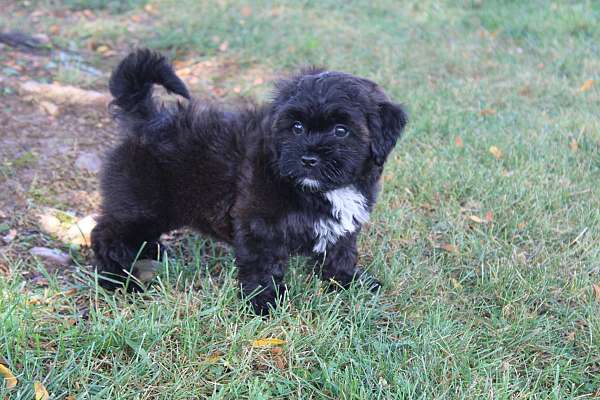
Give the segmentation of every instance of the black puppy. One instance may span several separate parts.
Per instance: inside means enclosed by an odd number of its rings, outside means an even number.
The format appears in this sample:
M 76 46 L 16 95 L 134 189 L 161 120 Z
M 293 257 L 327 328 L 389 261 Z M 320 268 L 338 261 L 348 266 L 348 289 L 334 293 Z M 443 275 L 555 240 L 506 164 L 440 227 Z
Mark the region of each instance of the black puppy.
M 392 102 L 374 82 L 344 73 L 312 69 L 277 83 L 274 99 L 264 106 L 229 110 L 196 100 L 170 107 L 157 104 L 152 97 L 152 84 L 160 84 L 171 92 L 190 99 L 187 89 L 163 57 L 148 50 L 139 50 L 126 57 L 114 71 L 110 80 L 110 91 L 114 98 L 111 106 L 123 132 L 122 142 L 108 155 L 101 181 L 103 201 L 100 219 L 91 236 L 99 272 L 114 281 L 103 281 L 104 286 L 115 287 L 114 280 L 124 282 L 135 258 L 156 258 L 161 254 L 159 236 L 163 233 L 186 225 L 233 246 L 243 295 L 257 293 L 251 301 L 257 313 L 265 313 L 285 291 L 283 279 L 290 254 L 310 255 L 320 265 L 322 278 L 346 287 L 363 273 L 356 265 L 357 256 L 356 239 L 374 204 L 384 163 L 406 124 L 407 117 L 401 106 Z M 377 280 L 371 280 L 375 289 L 379 286 Z

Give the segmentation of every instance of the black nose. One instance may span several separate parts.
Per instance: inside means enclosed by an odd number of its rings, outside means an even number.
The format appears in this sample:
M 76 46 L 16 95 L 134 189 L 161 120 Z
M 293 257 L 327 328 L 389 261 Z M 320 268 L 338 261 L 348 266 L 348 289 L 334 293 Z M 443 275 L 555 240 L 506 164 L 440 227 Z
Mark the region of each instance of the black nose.
M 301 162 L 304 167 L 311 168 L 317 165 L 319 161 L 319 160 L 317 157 L 313 156 L 307 156 L 305 155 L 301 157 Z

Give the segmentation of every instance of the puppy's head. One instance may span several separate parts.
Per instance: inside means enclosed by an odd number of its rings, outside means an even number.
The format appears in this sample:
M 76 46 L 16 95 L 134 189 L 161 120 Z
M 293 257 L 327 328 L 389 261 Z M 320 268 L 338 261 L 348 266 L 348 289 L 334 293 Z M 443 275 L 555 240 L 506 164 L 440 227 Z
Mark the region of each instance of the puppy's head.
M 292 79 L 279 82 L 273 104 L 273 129 L 277 150 L 277 166 L 279 174 L 290 179 L 303 190 L 326 191 L 350 184 L 360 179 L 361 175 L 367 171 L 369 166 L 382 166 L 400 135 L 407 121 L 407 117 L 402 107 L 390 101 L 386 94 L 374 82 L 343 73 L 312 69 Z

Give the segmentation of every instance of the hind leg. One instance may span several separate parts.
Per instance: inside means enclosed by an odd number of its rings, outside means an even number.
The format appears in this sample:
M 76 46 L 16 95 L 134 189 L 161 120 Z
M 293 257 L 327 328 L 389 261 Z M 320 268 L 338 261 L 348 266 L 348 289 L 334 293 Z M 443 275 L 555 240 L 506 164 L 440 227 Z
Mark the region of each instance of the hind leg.
M 158 241 L 161 232 L 156 227 L 155 221 L 130 219 L 124 220 L 118 220 L 108 215 L 103 215 L 92 232 L 92 245 L 95 255 L 95 263 L 101 278 L 99 284 L 108 289 L 115 289 L 124 285 L 130 290 L 142 290 L 136 281 L 130 277 L 131 272 L 135 277 L 135 271 L 132 271 L 132 264 L 137 259 L 148 259 L 159 260 L 165 247 Z
M 159 259 L 162 247 L 158 241 L 160 234 L 169 230 L 168 201 L 164 184 L 165 180 L 162 172 L 154 157 L 142 146 L 133 141 L 126 141 L 111 152 L 105 164 L 101 181 L 102 201 L 102 211 L 97 225 L 92 232 L 91 239 L 96 261 L 95 264 L 101 276 L 115 281 L 102 280 L 101 285 L 112 290 L 128 281 L 128 290 L 141 289 L 130 277 L 133 262 L 137 259 Z

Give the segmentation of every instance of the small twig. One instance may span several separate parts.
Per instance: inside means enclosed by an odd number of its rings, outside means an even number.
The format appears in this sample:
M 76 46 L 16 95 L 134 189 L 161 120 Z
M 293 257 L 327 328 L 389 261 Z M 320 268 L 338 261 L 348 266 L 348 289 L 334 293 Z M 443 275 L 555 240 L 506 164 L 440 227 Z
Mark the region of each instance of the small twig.
M 581 232 L 569 245 L 570 247 L 574 245 L 584 236 L 588 229 L 588 227 L 585 227 Z

